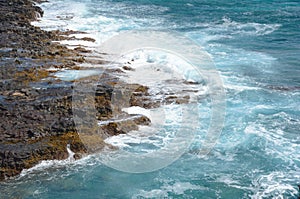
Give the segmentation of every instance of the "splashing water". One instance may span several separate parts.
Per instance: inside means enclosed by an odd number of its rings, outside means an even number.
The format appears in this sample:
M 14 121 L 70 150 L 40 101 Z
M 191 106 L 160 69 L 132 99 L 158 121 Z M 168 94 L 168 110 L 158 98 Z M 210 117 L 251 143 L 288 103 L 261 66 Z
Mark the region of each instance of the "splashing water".
M 44 18 L 34 24 L 47 30 L 58 29 L 62 30 L 71 29 L 85 31 L 97 41 L 93 44 L 87 43 L 81 44 L 93 49 L 113 36 L 125 30 L 145 30 L 149 29 L 178 31 L 202 46 L 212 57 L 224 83 L 227 107 L 225 124 L 222 134 L 213 150 L 205 157 L 198 156 L 191 151 L 198 149 L 209 125 L 210 107 L 204 103 L 199 105 L 201 125 L 191 146 L 177 161 L 165 168 L 151 173 L 135 174 L 124 173 L 107 167 L 101 163 L 102 154 L 95 154 L 76 161 L 70 159 L 63 161 L 44 161 L 39 165 L 22 173 L 20 177 L 0 184 L 0 197 L 47 198 L 181 198 L 298 198 L 298 184 L 300 184 L 300 138 L 299 134 L 300 124 L 300 93 L 299 44 L 300 4 L 296 1 L 287 1 L 283 2 L 274 0 L 241 2 L 237 1 L 208 1 L 204 0 L 182 1 L 148 1 L 76 0 L 50 1 L 41 5 L 45 12 Z M 140 138 L 144 132 L 152 132 L 144 126 L 140 131 L 109 138 L 108 142 L 133 151 L 139 149 L 140 144 L 144 144 L 144 148 L 151 151 L 162 146 L 170 136 L 165 131 L 160 134 L 156 132 L 142 140 Z M 165 58 L 158 56 L 147 57 L 144 53 L 146 62 L 163 62 Z M 176 128 L 176 120 L 172 120 L 169 127 Z M 67 70 L 62 76 L 68 77 Z M 168 61 L 168 65 L 172 63 L 173 59 Z M 176 112 L 175 106 L 170 110 Z M 72 151 L 68 152 L 72 158 Z M 68 43 L 74 45 L 79 43 Z

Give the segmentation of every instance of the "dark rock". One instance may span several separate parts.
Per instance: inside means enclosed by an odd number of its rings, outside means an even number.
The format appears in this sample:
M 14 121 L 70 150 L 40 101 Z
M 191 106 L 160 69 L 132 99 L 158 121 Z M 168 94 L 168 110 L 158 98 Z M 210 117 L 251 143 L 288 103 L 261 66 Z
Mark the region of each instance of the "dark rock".
M 84 37 L 80 39 L 82 40 L 91 42 L 95 42 L 95 39 L 88 37 Z
M 133 71 L 135 69 L 131 68 L 133 67 L 127 66 L 126 65 L 122 67 L 124 70 Z
M 79 52 L 86 53 L 90 53 L 91 51 L 92 50 L 88 50 L 82 47 L 77 47 L 73 49 Z
M 30 26 L 30 21 L 35 20 L 37 16 L 42 16 L 43 12 L 39 7 L 34 6 L 32 1 L 26 0 L 0 0 L 0 55 L 1 59 L 0 76 L 0 110 L 0 180 L 14 176 L 20 173 L 22 169 L 31 167 L 42 160 L 51 159 L 65 159 L 68 155 L 66 147 L 69 142 L 75 153 L 85 153 L 86 150 L 78 136 L 72 119 L 71 100 L 72 88 L 61 86 L 54 88 L 35 89 L 29 85 L 35 82 L 46 83 L 51 75 L 46 69 L 50 67 L 58 68 L 67 67 L 73 67 L 77 63 L 65 57 L 80 57 L 77 52 L 68 49 L 64 46 L 50 42 L 53 40 L 59 40 L 65 38 L 54 32 L 46 32 L 37 27 Z
M 48 32 L 30 25 L 30 21 L 34 20 L 44 12 L 38 7 L 34 6 L 31 0 L 0 0 L 0 55 L 1 59 L 0 78 L 0 181 L 19 174 L 25 168 L 30 168 L 43 160 L 64 159 L 68 157 L 67 144 L 75 154 L 73 158 L 78 159 L 86 153 L 98 150 L 104 147 L 103 137 L 98 136 L 99 126 L 87 126 L 85 135 L 78 134 L 73 120 L 72 101 L 72 83 L 58 80 L 54 78 L 49 68 L 59 69 L 63 68 L 72 69 L 80 69 L 76 63 L 82 62 L 102 64 L 107 62 L 100 60 L 87 60 L 81 53 L 89 53 L 86 49 L 79 47 L 74 50 L 70 50 L 64 46 L 51 41 L 65 39 L 69 35 L 78 32 L 70 30 L 64 33 L 57 31 Z M 122 107 L 127 107 L 133 105 L 139 105 L 143 107 L 150 107 L 159 106 L 147 98 L 149 88 L 139 85 L 132 85 L 121 82 L 111 74 L 104 73 L 99 83 L 99 77 L 94 80 L 90 77 L 82 80 L 93 83 L 97 82 L 95 96 L 91 100 L 95 103 L 96 113 L 93 117 L 99 120 L 112 120 L 116 115 L 120 118 L 124 116 L 133 119 L 109 122 L 100 129 L 107 136 L 119 134 L 138 129 L 138 124 L 146 125 L 150 123 L 149 119 L 143 116 L 129 116 L 122 112 Z M 113 96 L 117 96 L 118 108 L 112 109 L 111 100 Z M 90 113 L 82 104 L 82 115 Z M 85 37 L 83 40 L 94 42 L 94 39 Z M 108 71 L 107 72 L 113 73 L 122 71 Z M 41 0 L 35 2 L 46 2 Z M 85 96 L 78 96 L 84 99 Z

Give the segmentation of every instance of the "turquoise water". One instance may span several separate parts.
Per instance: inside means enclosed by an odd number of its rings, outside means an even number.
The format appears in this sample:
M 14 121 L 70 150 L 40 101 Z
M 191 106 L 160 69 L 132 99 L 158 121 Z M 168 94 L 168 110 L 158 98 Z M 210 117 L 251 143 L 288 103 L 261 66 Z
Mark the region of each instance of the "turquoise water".
M 24 172 L 21 177 L 0 184 L 0 198 L 297 198 L 299 194 L 297 186 L 300 182 L 300 56 L 300 1 L 282 1 L 276 0 L 256 1 L 174 0 L 167 1 L 155 0 L 133 1 L 62 0 L 58 1 L 50 0 L 50 2 L 41 5 L 45 12 L 44 22 L 39 25 L 46 29 L 72 29 L 88 31 L 97 38 L 99 44 L 121 31 L 137 29 L 176 30 L 200 45 L 211 55 L 223 80 L 226 93 L 226 116 L 222 133 L 215 148 L 204 158 L 192 153 L 187 150 L 179 159 L 169 166 L 154 172 L 138 174 L 125 173 L 105 166 L 101 161 L 101 154 L 96 154 L 77 161 L 52 161 L 44 162 L 34 169 Z M 203 129 L 198 129 L 201 133 L 207 126 L 209 115 L 202 113 Z M 196 139 L 190 148 L 199 147 Z

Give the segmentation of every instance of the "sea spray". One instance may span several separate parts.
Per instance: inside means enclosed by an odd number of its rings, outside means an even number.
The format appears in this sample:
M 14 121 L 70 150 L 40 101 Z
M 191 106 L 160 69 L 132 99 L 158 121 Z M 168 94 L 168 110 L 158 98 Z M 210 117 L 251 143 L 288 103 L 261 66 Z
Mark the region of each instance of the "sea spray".
M 46 191 L 40 194 L 40 198 L 52 198 L 56 196 L 63 198 L 77 197 L 120 198 L 160 197 L 173 198 L 298 198 L 297 185 L 300 181 L 299 175 L 300 167 L 298 154 L 299 148 L 300 111 L 299 107 L 300 95 L 299 90 L 282 90 L 269 88 L 293 88 L 299 86 L 299 26 L 299 2 L 293 1 L 280 2 L 271 0 L 261 1 L 200 1 L 196 0 L 192 2 L 182 1 L 125 1 L 119 2 L 108 0 L 100 1 L 80 1 L 86 6 L 77 8 L 72 19 L 60 18 L 55 16 L 65 16 L 69 11 L 65 8 L 79 1 L 52 1 L 44 4 L 45 18 L 40 21 L 40 25 L 45 28 L 60 29 L 77 29 L 87 31 L 99 39 L 99 44 L 122 31 L 130 29 L 176 29 L 203 46 L 212 56 L 225 83 L 227 107 L 226 121 L 223 133 L 213 151 L 204 159 L 190 153 L 185 154 L 173 164 L 168 167 L 156 172 L 136 175 L 119 172 L 101 165 L 97 158 L 87 157 L 82 163 L 85 168 L 73 173 L 74 183 L 79 187 L 71 191 L 66 191 L 60 188 L 62 183 L 67 182 L 71 177 L 66 175 L 53 183 L 48 183 L 45 179 L 41 184 L 47 183 Z M 28 182 L 12 182 L 8 190 L 12 193 L 18 193 L 21 186 L 34 190 L 38 186 L 34 181 Z M 207 113 L 203 111 L 201 120 L 208 121 Z M 197 136 L 201 137 L 205 133 L 200 129 Z M 132 140 L 131 147 L 138 141 L 138 137 Z M 192 146 L 198 148 L 200 143 L 196 141 Z M 121 139 L 111 140 L 117 144 Z M 77 183 L 84 181 L 83 187 Z M 158 138 L 148 136 L 154 140 Z M 158 140 L 155 144 L 161 144 Z

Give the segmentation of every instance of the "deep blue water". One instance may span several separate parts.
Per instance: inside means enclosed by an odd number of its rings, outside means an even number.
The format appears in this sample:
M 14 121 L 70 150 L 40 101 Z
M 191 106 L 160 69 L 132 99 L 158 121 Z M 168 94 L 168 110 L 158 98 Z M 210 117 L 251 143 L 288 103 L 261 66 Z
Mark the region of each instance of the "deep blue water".
M 300 184 L 300 34 L 300 1 L 268 0 L 264 1 L 208 0 L 171 0 L 167 1 L 155 0 L 116 1 L 110 0 L 51 0 L 41 5 L 45 12 L 45 17 L 39 25 L 46 29 L 75 29 L 89 32 L 97 38 L 100 44 L 119 32 L 127 30 L 176 30 L 203 47 L 212 57 L 216 67 L 222 77 L 226 94 L 226 116 L 222 133 L 215 148 L 204 158 L 187 151 L 176 161 L 167 167 L 150 173 L 132 174 L 115 170 L 102 164 L 98 154 L 76 161 L 55 161 L 45 162 L 35 169 L 26 172 L 21 177 L 0 184 L 0 198 L 296 198 L 299 194 L 297 185 Z M 69 20 L 57 19 L 58 16 L 73 18 Z M 192 146 L 197 148 L 198 143 L 196 139 Z M 209 117 L 204 112 L 204 123 Z

